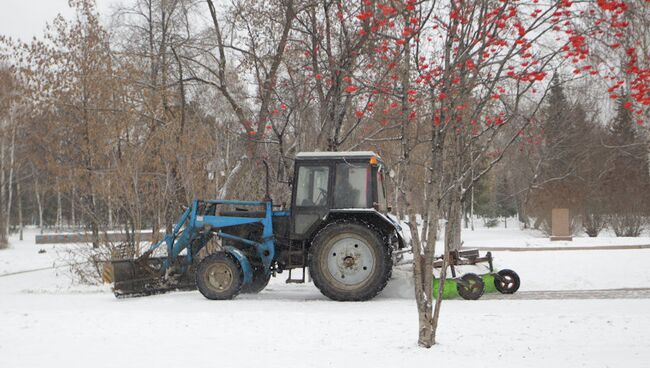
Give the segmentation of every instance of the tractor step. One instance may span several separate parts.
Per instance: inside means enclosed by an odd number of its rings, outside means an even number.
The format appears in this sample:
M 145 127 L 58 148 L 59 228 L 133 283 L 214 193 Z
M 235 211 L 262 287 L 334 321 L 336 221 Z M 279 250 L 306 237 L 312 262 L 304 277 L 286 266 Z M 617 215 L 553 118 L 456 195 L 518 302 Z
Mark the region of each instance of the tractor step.
M 287 281 L 286 279 L 286 283 L 305 283 L 306 277 L 306 268 L 304 267 L 302 267 L 302 273 L 300 278 L 292 278 L 292 273 L 293 269 L 289 269 L 289 275 Z
M 301 242 L 299 247 L 294 246 L 290 245 L 289 249 L 286 253 L 288 263 L 287 264 L 289 271 L 289 276 L 285 283 L 305 283 L 306 277 L 306 262 L 307 258 L 305 246 L 305 241 Z M 300 268 L 302 268 L 302 273 L 300 278 L 292 278 L 292 271 Z

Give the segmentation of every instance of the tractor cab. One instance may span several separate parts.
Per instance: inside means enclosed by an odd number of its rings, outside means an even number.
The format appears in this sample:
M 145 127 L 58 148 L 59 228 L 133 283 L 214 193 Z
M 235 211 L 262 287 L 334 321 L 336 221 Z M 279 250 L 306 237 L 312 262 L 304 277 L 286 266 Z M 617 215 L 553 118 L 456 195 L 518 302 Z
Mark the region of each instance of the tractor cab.
M 384 185 L 384 166 L 379 156 L 372 151 L 361 151 L 359 152 L 308 152 L 300 153 L 296 156 L 294 174 L 291 211 L 291 238 L 297 240 L 310 238 L 323 223 L 338 217 L 349 217 L 354 213 L 361 213 L 363 218 L 367 218 L 371 212 L 385 218 L 388 210 Z

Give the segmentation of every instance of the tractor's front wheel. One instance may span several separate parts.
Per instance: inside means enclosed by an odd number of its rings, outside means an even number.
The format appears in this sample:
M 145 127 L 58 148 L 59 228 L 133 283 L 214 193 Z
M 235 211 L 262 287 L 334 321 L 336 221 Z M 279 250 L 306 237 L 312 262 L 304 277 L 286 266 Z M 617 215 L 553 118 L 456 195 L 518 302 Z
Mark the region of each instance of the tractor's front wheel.
M 216 300 L 223 300 L 232 299 L 240 293 L 243 281 L 243 275 L 240 264 L 235 258 L 224 252 L 218 252 L 204 258 L 199 264 L 196 274 L 196 281 L 197 287 L 203 296 L 209 299 Z
M 309 271 L 316 287 L 328 298 L 339 301 L 362 301 L 371 299 L 384 289 L 391 275 L 392 267 L 391 247 L 384 242 L 380 233 L 364 224 L 358 223 L 332 223 L 323 228 L 315 237 L 310 248 Z

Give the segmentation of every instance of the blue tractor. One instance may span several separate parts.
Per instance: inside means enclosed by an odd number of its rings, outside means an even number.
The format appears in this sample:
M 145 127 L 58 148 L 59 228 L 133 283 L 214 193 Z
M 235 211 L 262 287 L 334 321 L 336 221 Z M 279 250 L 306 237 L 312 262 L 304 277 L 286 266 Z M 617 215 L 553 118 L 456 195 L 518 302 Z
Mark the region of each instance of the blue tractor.
M 338 301 L 367 301 L 382 291 L 390 278 L 395 255 L 408 245 L 395 218 L 389 214 L 384 186 L 384 166 L 379 156 L 372 152 L 307 152 L 296 155 L 290 207 L 286 208 L 274 205 L 268 195 L 261 201 L 213 200 L 194 200 L 181 216 L 169 234 L 137 258 L 117 259 L 112 260 L 115 296 L 144 295 L 180 289 L 198 289 L 206 298 L 215 300 L 232 299 L 240 293 L 256 293 L 264 289 L 271 277 L 286 271 L 288 275 L 287 283 L 304 283 L 307 268 L 315 285 L 325 296 Z M 298 277 L 291 273 L 301 269 Z

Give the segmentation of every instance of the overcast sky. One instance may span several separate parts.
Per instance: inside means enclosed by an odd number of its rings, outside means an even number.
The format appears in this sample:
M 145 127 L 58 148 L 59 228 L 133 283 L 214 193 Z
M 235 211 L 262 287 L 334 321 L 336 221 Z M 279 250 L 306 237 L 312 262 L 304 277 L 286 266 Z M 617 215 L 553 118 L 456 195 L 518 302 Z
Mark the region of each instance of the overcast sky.
M 35 36 L 38 37 L 42 35 L 46 22 L 51 22 L 54 17 L 60 13 L 67 17 L 71 16 L 72 12 L 68 6 L 68 0 L 0 0 L 0 34 L 22 39 L 23 40 L 28 40 Z M 97 6 L 101 16 L 105 19 L 110 13 L 111 7 L 129 0 L 97 0 Z

